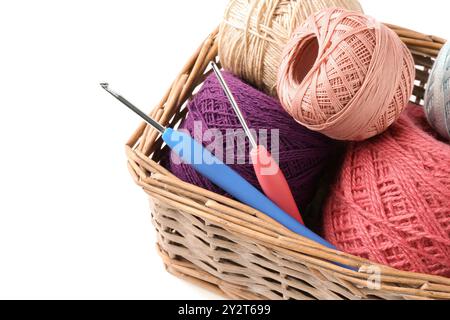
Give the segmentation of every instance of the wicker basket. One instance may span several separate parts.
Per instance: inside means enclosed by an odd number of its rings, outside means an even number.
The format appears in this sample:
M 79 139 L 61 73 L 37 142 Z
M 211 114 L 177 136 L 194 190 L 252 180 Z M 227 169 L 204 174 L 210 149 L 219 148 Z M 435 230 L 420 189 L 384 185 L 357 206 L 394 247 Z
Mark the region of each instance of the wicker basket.
M 135 181 L 150 196 L 153 220 L 158 234 L 157 248 L 169 272 L 228 298 L 237 299 L 435 299 L 450 299 L 450 279 L 422 274 L 403 272 L 388 267 L 375 265 L 369 261 L 340 252 L 328 249 L 292 233 L 260 212 L 233 200 L 180 181 L 158 163 L 166 150 L 159 135 L 143 123 L 127 143 L 128 168 Z M 217 30 L 211 34 L 187 63 L 175 81 L 150 115 L 165 125 L 176 127 L 187 114 L 186 103 L 208 75 L 208 63 L 212 60 L 218 61 Z M 424 89 L 434 60 L 445 41 L 439 38 L 418 33 L 395 26 L 389 25 L 397 33 L 413 52 L 417 68 L 417 75 L 413 101 L 423 105 Z M 352 266 L 359 272 L 340 267 L 336 263 Z

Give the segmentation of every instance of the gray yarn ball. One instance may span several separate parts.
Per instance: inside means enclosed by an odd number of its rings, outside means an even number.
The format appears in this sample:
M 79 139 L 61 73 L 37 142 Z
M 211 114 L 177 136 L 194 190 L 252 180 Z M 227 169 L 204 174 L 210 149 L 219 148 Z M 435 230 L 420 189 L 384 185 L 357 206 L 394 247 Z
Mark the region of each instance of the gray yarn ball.
M 428 87 L 426 91 L 425 102 L 425 109 L 428 120 L 432 127 L 443 137 L 450 140 L 450 42 L 447 43 L 440 52 L 431 72 Z

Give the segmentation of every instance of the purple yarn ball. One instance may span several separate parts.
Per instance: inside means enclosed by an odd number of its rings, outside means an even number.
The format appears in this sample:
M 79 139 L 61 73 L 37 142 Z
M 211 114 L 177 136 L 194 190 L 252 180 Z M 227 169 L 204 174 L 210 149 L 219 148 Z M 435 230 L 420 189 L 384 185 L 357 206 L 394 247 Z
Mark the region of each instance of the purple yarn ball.
M 279 154 L 273 153 L 274 158 L 278 157 L 280 168 L 284 173 L 300 209 L 304 210 L 310 203 L 315 193 L 320 177 L 329 157 L 335 152 L 337 143 L 321 134 L 313 132 L 300 125 L 288 114 L 284 110 L 278 100 L 259 91 L 229 73 L 224 72 L 224 77 L 234 96 L 250 128 L 257 131 L 268 130 L 267 136 L 268 150 L 272 152 L 271 137 L 271 129 L 279 129 Z M 218 81 L 214 75 L 210 75 L 204 83 L 202 88 L 194 97 L 188 106 L 189 113 L 180 128 L 188 131 L 197 141 L 201 141 L 198 136 L 194 137 L 194 123 L 201 123 L 201 134 L 210 129 L 218 129 L 223 135 L 223 149 L 229 152 L 226 148 L 227 134 L 227 129 L 240 130 L 242 127 Z M 177 157 L 173 155 L 163 160 L 162 164 L 177 177 L 184 181 L 222 195 L 227 195 L 225 192 L 200 175 L 190 166 L 173 161 Z M 254 186 L 261 190 L 252 165 L 249 159 L 249 142 L 246 138 L 244 158 L 246 164 L 240 165 L 236 156 L 239 146 L 235 143 L 234 150 L 235 160 L 231 167 Z M 207 142 L 203 145 L 208 146 L 212 142 Z

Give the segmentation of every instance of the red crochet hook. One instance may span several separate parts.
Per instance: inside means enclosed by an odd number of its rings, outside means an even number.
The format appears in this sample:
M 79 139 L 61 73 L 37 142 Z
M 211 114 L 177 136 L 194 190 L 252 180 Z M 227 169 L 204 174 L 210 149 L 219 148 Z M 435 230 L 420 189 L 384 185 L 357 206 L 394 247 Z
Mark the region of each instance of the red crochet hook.
M 211 63 L 212 68 L 218 79 L 234 110 L 245 132 L 249 139 L 252 149 L 250 153 L 257 178 L 261 187 L 268 198 L 270 199 L 284 211 L 304 225 L 303 220 L 285 176 L 272 156 L 266 148 L 257 144 L 256 140 L 249 128 L 245 119 L 235 99 L 223 77 L 221 72 L 218 67 L 213 61 Z

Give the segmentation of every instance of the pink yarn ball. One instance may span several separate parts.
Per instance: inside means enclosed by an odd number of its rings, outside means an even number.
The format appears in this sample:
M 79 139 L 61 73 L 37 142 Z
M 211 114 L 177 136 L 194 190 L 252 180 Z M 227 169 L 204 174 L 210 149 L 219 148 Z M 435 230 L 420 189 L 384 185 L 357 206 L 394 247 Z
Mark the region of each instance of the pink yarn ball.
M 435 134 L 428 124 L 422 108 L 412 105 L 390 129 L 381 136 L 362 143 L 352 143 L 348 149 L 341 173 L 325 207 L 323 228 L 325 238 L 342 251 L 385 265 L 401 270 L 450 277 L 450 146 L 436 139 Z
M 359 141 L 368 139 L 383 132 L 398 119 L 411 97 L 415 75 L 414 61 L 410 52 L 397 35 L 388 27 L 361 13 L 334 8 L 323 10 L 312 16 L 296 30 L 285 50 L 279 71 L 278 84 L 278 95 L 285 109 L 301 124 L 314 131 L 320 132 L 336 140 Z

